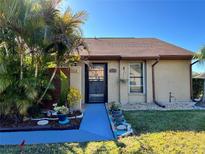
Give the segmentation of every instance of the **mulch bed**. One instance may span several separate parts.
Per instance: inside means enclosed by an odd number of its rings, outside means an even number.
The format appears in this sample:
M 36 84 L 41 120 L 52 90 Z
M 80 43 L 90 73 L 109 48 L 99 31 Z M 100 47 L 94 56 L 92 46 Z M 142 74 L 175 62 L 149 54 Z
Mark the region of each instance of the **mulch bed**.
M 75 129 L 79 129 L 80 125 L 82 119 L 80 118 L 76 119 L 71 119 L 69 124 L 62 125 L 58 123 L 58 120 L 54 120 L 50 121 L 49 122 L 47 125 L 41 126 L 37 125 L 37 122 L 39 121 L 34 121 L 30 120 L 18 123 L 19 124 L 14 124 L 2 121 L 1 120 L 0 127 L 0 132 L 6 132 L 23 131 L 31 131 L 48 130 L 66 130 Z
M 58 120 L 49 120 L 49 123 L 47 125 L 41 126 L 37 125 L 38 120 L 30 120 L 22 121 L 17 123 L 15 122 L 11 119 L 0 119 L 0 132 L 7 132 L 24 131 L 31 131 L 48 130 L 64 130 L 79 129 L 82 118 L 76 118 L 74 119 L 70 119 L 70 122 L 68 124 L 62 125 L 58 123 Z M 70 117 L 75 115 L 76 116 L 82 114 L 80 113 L 75 113 L 71 115 L 66 115 L 69 116 L 71 116 Z M 56 118 L 56 116 L 52 117 L 49 118 Z

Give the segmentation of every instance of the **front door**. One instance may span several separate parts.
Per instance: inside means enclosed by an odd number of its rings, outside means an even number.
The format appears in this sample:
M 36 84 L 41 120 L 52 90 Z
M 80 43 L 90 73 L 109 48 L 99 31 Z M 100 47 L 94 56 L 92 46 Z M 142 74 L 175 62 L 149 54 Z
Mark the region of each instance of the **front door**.
M 85 73 L 86 77 L 85 91 L 86 96 L 85 96 L 87 104 L 88 103 L 102 103 L 107 102 L 107 64 L 103 63 L 95 63 L 91 65 L 93 66 L 86 66 Z

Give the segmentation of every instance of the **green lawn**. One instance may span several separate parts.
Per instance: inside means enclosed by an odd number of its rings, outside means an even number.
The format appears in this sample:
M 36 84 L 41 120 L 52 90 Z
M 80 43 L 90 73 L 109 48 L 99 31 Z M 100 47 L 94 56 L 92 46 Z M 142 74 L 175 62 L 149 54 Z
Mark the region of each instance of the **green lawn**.
M 17 154 L 21 153 L 30 154 L 39 154 L 43 153 L 56 154 L 69 154 L 73 153 L 84 154 L 118 154 L 124 153 L 128 154 L 135 153 L 141 153 L 145 154 L 150 153 L 154 154 L 175 153 L 204 153 L 205 149 L 205 111 L 132 111 L 124 113 L 127 121 L 131 123 L 137 134 L 136 136 L 123 138 L 116 141 L 99 142 L 77 143 L 51 144 L 27 145 L 24 148 L 23 152 L 20 152 L 19 146 L 0 146 L 0 154 Z
M 133 128 L 137 134 L 141 133 L 145 133 L 149 132 L 150 133 L 154 132 L 169 131 L 178 131 L 176 130 L 183 131 L 205 131 L 205 111 L 128 111 L 124 113 L 126 118 L 129 123 L 131 123 Z

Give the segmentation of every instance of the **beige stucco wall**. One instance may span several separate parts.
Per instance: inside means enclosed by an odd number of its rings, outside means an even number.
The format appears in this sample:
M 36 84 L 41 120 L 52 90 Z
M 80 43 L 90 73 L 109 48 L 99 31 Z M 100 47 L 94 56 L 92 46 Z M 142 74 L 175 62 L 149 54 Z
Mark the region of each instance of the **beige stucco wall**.
M 119 102 L 119 62 L 117 61 L 108 61 L 108 98 L 108 102 L 113 102 L 111 101 Z M 116 69 L 116 72 L 110 72 L 109 70 L 112 69 Z
M 189 68 L 190 64 L 190 61 L 184 60 L 161 60 L 156 66 L 155 74 L 156 78 L 155 82 L 156 96 L 156 100 L 158 100 L 160 102 L 165 102 L 165 103 L 169 101 L 169 92 L 171 92 L 174 97 L 173 96 L 172 101 L 178 102 L 183 101 L 190 101 L 190 72 Z
M 130 103 L 137 103 L 146 102 L 151 103 L 153 102 L 152 95 L 152 64 L 156 61 L 150 60 L 144 61 L 144 70 L 146 70 L 144 74 L 144 83 L 145 93 L 139 94 L 134 94 L 129 93 L 129 87 L 128 83 L 129 73 L 129 64 L 131 63 L 140 62 L 138 61 L 128 61 L 124 60 L 118 61 L 111 60 L 107 61 L 89 61 L 95 63 L 108 63 L 108 102 L 113 102 L 111 101 L 120 102 L 123 104 Z M 171 101 L 178 101 L 176 102 L 185 101 L 190 101 L 189 67 L 190 61 L 188 60 L 161 60 L 155 67 L 155 78 L 156 100 L 165 103 L 169 101 L 169 92 L 171 92 L 174 97 Z M 80 74 L 71 74 L 71 83 L 78 86 L 81 86 L 80 90 L 82 94 L 82 101 L 84 104 L 85 96 L 85 64 L 82 63 L 77 66 L 81 68 Z M 110 72 L 109 69 L 116 69 L 116 72 Z M 124 79 L 122 83 L 120 79 Z M 147 94 L 147 99 L 145 98 Z M 120 68 L 120 73 L 119 71 Z
M 120 79 L 122 79 L 126 81 L 127 82 L 120 82 L 120 100 L 123 105 L 129 102 L 130 104 L 142 102 L 145 102 L 145 95 L 143 92 L 142 94 L 136 93 L 129 93 L 129 64 L 139 62 L 143 62 L 141 61 L 131 61 L 121 60 L 120 63 Z
M 156 61 L 151 60 L 147 60 L 149 61 L 146 61 L 146 72 L 147 70 L 146 74 L 146 78 L 147 78 L 146 82 L 147 88 L 146 86 L 147 91 L 146 89 L 147 93 L 146 91 L 147 97 L 147 103 L 152 103 L 153 101 L 153 94 L 152 87 L 153 89 L 152 84 L 152 64 Z
M 83 86 L 82 81 L 82 67 L 80 66 L 74 66 L 70 68 L 70 86 L 79 90 L 81 95 L 83 95 L 82 90 L 82 84 Z M 82 99 L 81 101 L 80 99 L 80 102 L 73 108 L 75 109 L 79 109 L 81 110 Z

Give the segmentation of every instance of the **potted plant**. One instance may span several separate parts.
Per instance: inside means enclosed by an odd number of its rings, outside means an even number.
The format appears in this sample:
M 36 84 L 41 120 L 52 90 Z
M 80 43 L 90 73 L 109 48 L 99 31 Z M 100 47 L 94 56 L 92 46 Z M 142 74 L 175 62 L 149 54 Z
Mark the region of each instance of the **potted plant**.
M 120 104 L 115 102 L 111 102 L 110 105 L 111 103 L 110 108 L 110 110 L 113 116 L 114 115 L 122 115 L 122 112 L 120 108 Z
M 57 104 L 54 104 L 54 109 L 57 113 L 57 115 L 59 119 L 60 123 L 61 122 L 68 120 L 66 116 L 66 115 L 68 112 L 68 108 L 67 107 L 63 105 L 61 106 L 57 106 Z

